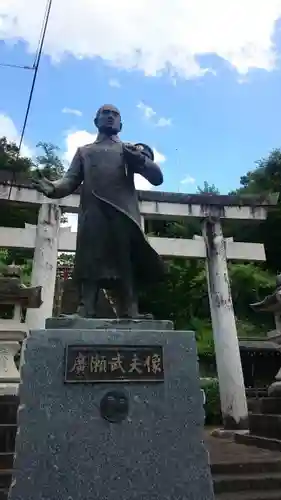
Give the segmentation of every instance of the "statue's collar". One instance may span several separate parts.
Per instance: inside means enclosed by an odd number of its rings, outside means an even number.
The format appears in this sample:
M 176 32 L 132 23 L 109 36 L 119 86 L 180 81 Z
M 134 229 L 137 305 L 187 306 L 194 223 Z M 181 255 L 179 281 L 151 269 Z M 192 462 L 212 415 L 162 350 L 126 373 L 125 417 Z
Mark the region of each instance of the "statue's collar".
M 113 142 L 117 143 L 121 142 L 119 137 L 116 135 L 109 136 L 105 134 L 98 134 L 98 135 L 95 141 L 93 142 L 98 143 L 100 143 L 106 140 L 109 140 Z

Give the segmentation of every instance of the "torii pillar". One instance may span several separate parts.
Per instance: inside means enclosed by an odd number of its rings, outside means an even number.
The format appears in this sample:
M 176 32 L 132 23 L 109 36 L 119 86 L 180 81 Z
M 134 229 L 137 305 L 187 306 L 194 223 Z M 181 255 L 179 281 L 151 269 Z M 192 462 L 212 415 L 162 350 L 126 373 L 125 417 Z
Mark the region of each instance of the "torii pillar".
M 53 203 L 43 203 L 39 210 L 34 253 L 32 271 L 31 286 L 42 286 L 42 299 L 43 303 L 39 309 L 28 309 L 26 320 L 29 330 L 36 329 L 45 329 L 45 319 L 52 316 L 56 280 L 57 262 L 58 246 L 61 211 L 57 201 Z
M 216 357 L 216 361 L 219 384 L 222 416 L 225 429 L 248 429 L 248 411 L 240 353 L 229 279 L 228 272 L 225 242 L 219 217 L 215 218 L 208 217 L 203 221 L 203 236 L 205 241 L 207 258 L 206 257 L 207 278 L 212 324 Z

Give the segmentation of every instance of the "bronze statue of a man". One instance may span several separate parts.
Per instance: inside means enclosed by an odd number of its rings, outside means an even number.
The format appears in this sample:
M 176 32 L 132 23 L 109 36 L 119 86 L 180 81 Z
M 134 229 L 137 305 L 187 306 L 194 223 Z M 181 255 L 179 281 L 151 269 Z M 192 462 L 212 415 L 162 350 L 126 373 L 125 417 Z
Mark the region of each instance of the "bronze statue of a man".
M 112 290 L 116 298 L 117 314 L 119 318 L 135 318 L 139 316 L 138 309 L 137 290 L 139 286 L 158 281 L 163 275 L 163 262 L 147 241 L 142 230 L 137 194 L 134 183 L 134 174 L 139 173 L 155 186 L 162 185 L 163 178 L 160 168 L 155 164 L 152 150 L 148 147 L 140 149 L 120 141 L 118 135 L 122 127 L 120 112 L 113 105 L 104 105 L 98 110 L 94 122 L 99 131 L 94 143 L 78 148 L 70 166 L 63 178 L 54 182 L 42 178 L 34 182 L 36 189 L 50 198 L 60 198 L 70 195 L 81 185 L 76 254 L 75 258 L 74 277 L 80 293 L 80 302 L 78 314 L 83 317 L 95 317 L 98 293 L 101 288 Z

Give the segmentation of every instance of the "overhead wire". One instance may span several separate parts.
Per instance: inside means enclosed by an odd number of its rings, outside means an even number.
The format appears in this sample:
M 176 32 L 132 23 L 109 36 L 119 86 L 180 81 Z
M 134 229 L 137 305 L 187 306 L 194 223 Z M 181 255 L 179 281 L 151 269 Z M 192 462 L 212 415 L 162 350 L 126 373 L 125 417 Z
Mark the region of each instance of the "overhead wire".
M 41 55 L 44 41 L 49 17 L 52 4 L 52 1 L 47 2 L 47 3 L 43 19 L 39 36 L 37 48 L 35 54 L 33 65 L 34 70 L 38 64 L 40 60 Z
M 38 46 L 36 51 L 33 65 L 31 69 L 33 69 L 34 73 L 32 81 L 27 105 L 23 124 L 20 137 L 17 154 L 17 158 L 19 157 L 22 145 L 28 119 L 31 105 L 38 72 L 40 62 L 44 43 L 47 28 L 51 9 L 53 0 L 47 0 L 46 7 L 38 42 Z M 9 192 L 8 199 L 9 200 L 11 196 L 12 187 L 15 181 L 16 172 L 14 170 Z
M 26 127 L 27 121 L 29 114 L 32 100 L 39 67 L 40 62 L 46 33 L 50 12 L 52 4 L 52 0 L 47 1 L 46 9 L 40 34 L 39 42 L 36 56 L 34 62 L 35 66 L 34 67 L 34 74 L 32 82 L 27 106 L 23 125 L 19 143 L 18 150 L 18 155 L 20 152 Z
M 29 70 L 33 70 L 34 72 L 34 68 L 33 66 L 21 65 L 6 63 L 1 63 L 0 61 L 0 67 L 5 67 L 19 69 Z
M 48 4 L 47 4 L 41 26 L 40 34 L 39 35 L 37 47 L 35 53 L 34 60 L 32 66 L 26 65 L 14 64 L 8 63 L 4 63 L 0 62 L 0 67 L 5 67 L 19 69 L 31 70 L 35 71 L 38 61 L 38 56 L 40 52 L 40 48 L 42 39 L 42 37 L 44 42 L 44 35 L 43 37 L 44 32 L 44 28 L 46 25 L 46 19 L 48 22 Z

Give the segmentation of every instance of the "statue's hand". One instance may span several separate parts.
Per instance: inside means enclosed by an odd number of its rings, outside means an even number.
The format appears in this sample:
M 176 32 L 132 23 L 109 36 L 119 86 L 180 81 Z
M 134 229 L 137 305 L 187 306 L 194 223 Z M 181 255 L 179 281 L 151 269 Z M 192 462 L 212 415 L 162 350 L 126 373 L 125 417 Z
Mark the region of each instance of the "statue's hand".
M 145 155 L 133 145 L 129 144 L 123 144 L 123 150 L 126 161 L 130 164 L 134 164 L 141 165 L 145 163 Z
M 48 197 L 52 195 L 54 192 L 55 188 L 52 182 L 46 178 L 44 177 L 41 178 L 32 180 L 32 184 L 35 189 L 43 194 Z

